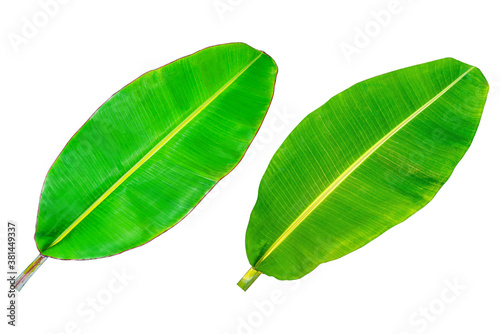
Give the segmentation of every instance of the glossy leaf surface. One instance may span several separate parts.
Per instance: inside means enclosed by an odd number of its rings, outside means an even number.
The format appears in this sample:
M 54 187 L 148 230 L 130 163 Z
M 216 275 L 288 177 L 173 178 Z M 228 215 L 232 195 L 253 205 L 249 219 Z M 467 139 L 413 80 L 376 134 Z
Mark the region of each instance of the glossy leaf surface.
M 122 89 L 105 102 L 72 138 L 52 166 L 46 178 L 41 195 L 35 240 L 42 255 L 64 259 L 88 259 L 109 256 L 143 244 L 169 229 L 187 215 L 214 185 L 237 165 L 258 130 L 269 107 L 273 94 L 277 67 L 269 56 L 242 43 L 236 43 L 210 47 L 143 75 Z
M 272 159 L 261 182 L 257 201 L 251 215 L 246 235 L 246 248 L 249 261 L 254 268 L 238 283 L 245 290 L 260 272 L 284 280 L 301 278 L 322 263 L 337 259 L 363 246 L 390 228 L 405 220 L 428 203 L 450 176 L 453 170 L 469 147 L 477 129 L 488 92 L 488 84 L 478 68 L 448 58 L 396 71 L 364 81 L 337 95 L 305 118 L 287 138 Z

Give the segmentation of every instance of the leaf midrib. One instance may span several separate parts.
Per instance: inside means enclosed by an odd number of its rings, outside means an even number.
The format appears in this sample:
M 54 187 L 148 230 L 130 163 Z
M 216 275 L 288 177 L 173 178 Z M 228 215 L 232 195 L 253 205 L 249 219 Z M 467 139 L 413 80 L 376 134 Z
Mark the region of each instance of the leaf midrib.
M 254 266 L 255 268 L 259 265 L 281 244 L 333 191 L 379 148 L 395 134 L 416 117 L 441 97 L 459 82 L 463 78 L 476 67 L 472 66 L 444 89 L 416 111 L 400 123 L 387 134 L 371 147 L 359 158 L 351 165 L 336 179 L 302 212 L 271 246 L 257 262 Z
M 225 84 L 194 111 L 182 122 L 168 134 L 145 155 L 130 169 L 123 175 L 87 209 L 69 226 L 56 238 L 52 244 L 45 249 L 46 250 L 54 246 L 62 240 L 82 221 L 101 203 L 115 190 L 148 160 L 198 115 L 211 103 L 219 96 L 233 83 L 249 68 L 264 54 L 261 51 L 258 56 L 253 59 L 250 63 L 243 68 Z

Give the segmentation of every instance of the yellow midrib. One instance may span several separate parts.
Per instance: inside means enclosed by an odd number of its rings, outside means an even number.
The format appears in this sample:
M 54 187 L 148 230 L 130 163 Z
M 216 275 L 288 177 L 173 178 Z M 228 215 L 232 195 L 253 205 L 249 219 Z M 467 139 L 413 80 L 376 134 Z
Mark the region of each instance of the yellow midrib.
M 262 52 L 241 70 L 216 92 L 174 129 L 157 144 L 129 170 L 104 193 L 67 228 L 62 233 L 47 249 L 54 246 L 67 236 L 71 231 L 101 203 L 116 189 L 150 158 L 157 152 L 199 114 L 247 70 L 252 65 L 262 56 L 263 52 Z
M 254 267 L 256 267 L 260 264 L 286 239 L 309 215 L 313 211 L 354 171 L 370 156 L 381 146 L 408 123 L 431 105 L 455 85 L 471 71 L 476 67 L 472 67 L 464 73 L 424 105 L 399 124 L 369 149 L 349 167 L 324 191 L 310 204 L 280 236 L 271 246 L 257 262 Z

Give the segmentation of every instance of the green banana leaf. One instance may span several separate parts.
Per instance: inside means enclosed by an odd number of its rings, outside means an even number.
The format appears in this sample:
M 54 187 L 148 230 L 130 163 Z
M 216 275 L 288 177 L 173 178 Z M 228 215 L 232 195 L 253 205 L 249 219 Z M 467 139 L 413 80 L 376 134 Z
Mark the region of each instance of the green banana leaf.
M 273 95 L 277 68 L 271 57 L 241 42 L 210 47 L 145 74 L 123 88 L 106 101 L 70 140 L 50 169 L 44 183 L 39 206 L 35 238 L 40 255 L 18 280 L 20 288 L 46 257 L 64 259 L 94 259 L 113 255 L 144 244 L 171 228 L 189 213 L 222 177 L 228 174 L 240 161 L 259 128 L 268 109 Z
M 488 83 L 478 68 L 448 58 L 388 73 L 357 84 L 336 96 L 305 118 L 287 138 L 272 159 L 261 181 L 257 201 L 251 215 L 246 235 L 246 249 L 251 268 L 238 284 L 245 291 L 261 273 L 283 280 L 291 280 L 301 278 L 323 263 L 337 259 L 363 246 L 390 228 L 402 222 L 427 204 L 447 180 L 470 145 L 477 129 L 488 92 Z

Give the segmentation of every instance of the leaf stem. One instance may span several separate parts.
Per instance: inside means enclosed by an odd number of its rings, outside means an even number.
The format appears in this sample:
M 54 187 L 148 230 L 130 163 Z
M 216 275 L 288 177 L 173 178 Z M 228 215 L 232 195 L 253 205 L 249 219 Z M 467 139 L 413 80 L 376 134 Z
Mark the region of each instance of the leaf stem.
M 242 278 L 237 284 L 237 285 L 245 291 L 254 283 L 256 279 L 260 276 L 261 272 L 256 270 L 252 267 Z
M 32 276 L 37 270 L 46 260 L 48 257 L 41 254 L 39 254 L 33 262 L 25 269 L 23 273 L 20 274 L 16 280 L 14 286 L 15 287 L 17 291 L 22 291 L 21 290 L 26 283 Z

